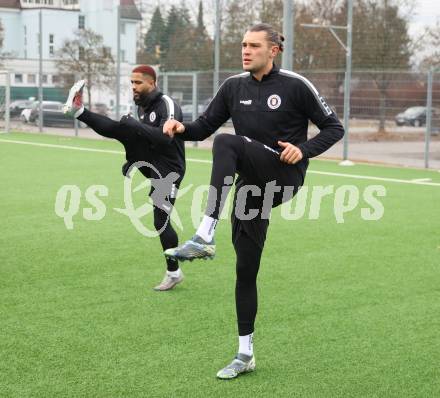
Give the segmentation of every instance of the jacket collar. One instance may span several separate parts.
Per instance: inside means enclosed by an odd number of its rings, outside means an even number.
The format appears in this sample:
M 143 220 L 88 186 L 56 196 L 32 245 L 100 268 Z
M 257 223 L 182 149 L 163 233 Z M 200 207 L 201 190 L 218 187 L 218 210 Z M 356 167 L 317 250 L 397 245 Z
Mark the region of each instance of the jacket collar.
M 139 105 L 144 111 L 147 111 L 154 103 L 160 99 L 163 95 L 161 92 L 156 89 L 155 89 L 144 97 L 141 101 Z
M 274 75 L 279 73 L 280 68 L 274 63 L 273 62 L 273 66 L 269 73 L 264 75 L 263 76 L 261 80 L 261 82 L 262 82 L 270 78 Z M 257 79 L 256 80 L 252 74 L 250 74 L 251 79 L 256 82 L 260 82 Z

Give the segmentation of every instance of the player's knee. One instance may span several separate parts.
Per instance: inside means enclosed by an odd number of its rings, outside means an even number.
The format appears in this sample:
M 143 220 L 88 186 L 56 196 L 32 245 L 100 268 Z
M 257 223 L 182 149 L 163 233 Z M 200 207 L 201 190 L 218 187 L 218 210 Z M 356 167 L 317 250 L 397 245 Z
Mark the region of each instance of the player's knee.
M 222 133 L 215 136 L 213 144 L 213 149 L 214 153 L 216 151 L 223 152 L 227 150 L 235 150 L 240 147 L 241 141 L 241 137 L 235 135 L 223 133 Z

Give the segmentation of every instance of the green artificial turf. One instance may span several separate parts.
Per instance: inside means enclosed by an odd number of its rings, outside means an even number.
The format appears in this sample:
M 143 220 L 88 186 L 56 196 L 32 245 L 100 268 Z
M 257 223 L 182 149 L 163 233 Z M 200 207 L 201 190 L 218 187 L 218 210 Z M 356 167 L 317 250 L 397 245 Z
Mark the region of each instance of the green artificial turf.
M 173 291 L 160 293 L 151 290 L 163 277 L 164 263 L 159 240 L 140 236 L 128 218 L 113 209 L 124 208 L 122 154 L 4 143 L 8 140 L 122 151 L 116 142 L 17 133 L 0 136 L 0 397 L 369 397 L 440 397 L 440 233 L 440 187 L 318 174 L 314 171 L 408 180 L 426 177 L 440 184 L 439 172 L 363 165 L 344 169 L 333 162 L 312 160 L 305 185 L 311 190 L 316 185 L 335 187 L 354 185 L 361 195 L 359 205 L 344 216 L 345 223 L 337 223 L 334 214 L 334 194 L 323 198 L 318 220 L 309 219 L 310 199 L 306 201 L 305 215 L 298 220 L 283 220 L 280 209 L 274 209 L 259 276 L 259 309 L 255 336 L 256 372 L 229 382 L 215 380 L 216 371 L 232 359 L 237 347 L 234 294 L 235 273 L 229 221 L 222 221 L 216 231 L 217 255 L 214 261 L 183 264 L 186 280 Z M 64 185 L 77 185 L 81 193 L 80 210 L 73 218 L 73 229 L 69 231 L 54 210 L 57 191 Z M 385 211 L 380 221 L 366 221 L 361 218 L 361 207 L 369 207 L 362 195 L 368 185 L 384 185 L 387 196 L 380 198 Z M 107 210 L 101 221 L 85 221 L 82 211 L 91 206 L 85 199 L 85 190 L 92 185 L 106 185 L 109 195 L 101 198 Z M 183 186 L 209 184 L 210 164 L 188 161 Z M 178 232 L 183 241 L 195 232 L 190 212 L 192 197 L 189 193 L 178 200 L 176 209 L 185 230 Z M 210 151 L 193 149 L 187 151 L 187 158 L 210 160 Z M 146 190 L 134 195 L 138 206 L 146 196 Z M 151 213 L 144 221 L 152 229 Z

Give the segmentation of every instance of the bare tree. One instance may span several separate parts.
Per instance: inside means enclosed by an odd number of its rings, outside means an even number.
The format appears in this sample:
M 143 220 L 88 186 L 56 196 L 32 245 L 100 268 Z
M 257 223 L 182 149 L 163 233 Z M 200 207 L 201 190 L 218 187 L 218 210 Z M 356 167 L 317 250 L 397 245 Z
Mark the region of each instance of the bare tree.
M 408 21 L 409 17 L 401 14 L 401 7 L 406 0 L 358 0 L 354 13 L 353 50 L 353 64 L 354 68 L 372 71 L 371 76 L 379 92 L 379 133 L 385 132 L 387 90 L 396 76 L 395 70 L 409 70 L 413 50 L 408 31 Z
M 421 63 L 422 68 L 426 69 L 432 67 L 436 68 L 440 68 L 440 19 L 436 21 L 436 25 L 428 28 L 427 27 L 423 36 L 424 40 L 424 44 L 423 49 L 425 54 Z
M 57 53 L 58 58 L 57 62 L 57 66 L 60 72 L 61 81 L 64 86 L 70 86 L 72 81 L 79 77 L 85 79 L 87 84 L 88 102 L 90 107 L 92 103 L 92 90 L 99 87 L 110 86 L 113 82 L 115 71 L 115 63 L 109 47 L 104 46 L 102 36 L 90 30 L 85 29 L 81 29 L 76 31 L 72 40 L 65 41 L 63 46 Z

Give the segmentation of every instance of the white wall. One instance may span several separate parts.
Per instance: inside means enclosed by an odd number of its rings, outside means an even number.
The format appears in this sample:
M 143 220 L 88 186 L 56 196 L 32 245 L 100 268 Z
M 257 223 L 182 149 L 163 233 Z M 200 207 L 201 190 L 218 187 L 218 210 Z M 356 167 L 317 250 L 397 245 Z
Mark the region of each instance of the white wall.
M 22 33 L 23 29 L 20 22 L 21 18 L 21 13 L 17 10 L 8 9 L 2 8 L 4 9 L 0 9 L 0 18 L 3 28 L 3 32 L 4 38 L 2 51 L 5 52 L 14 54 L 14 56 L 21 57 L 23 56 L 22 52 L 21 52 L 23 45 Z
M 103 36 L 104 45 L 111 48 L 116 59 L 117 35 L 117 8 L 118 0 L 100 0 L 90 1 L 80 0 L 81 11 L 73 10 L 43 9 L 43 58 L 51 58 L 49 51 L 49 35 L 54 34 L 54 43 L 55 51 L 63 45 L 64 40 L 73 38 L 73 32 L 78 29 L 78 15 L 85 15 L 85 27 Z M 32 59 L 39 56 L 38 42 L 39 22 L 39 9 L 32 9 L 14 10 L 3 8 L 0 12 L 0 18 L 4 27 L 4 40 L 3 51 L 10 53 L 15 57 Z M 124 50 L 126 63 L 136 64 L 136 36 L 137 21 L 123 20 L 122 22 L 125 26 L 125 34 L 121 34 L 121 50 Z M 24 26 L 26 30 L 27 45 L 25 45 Z

